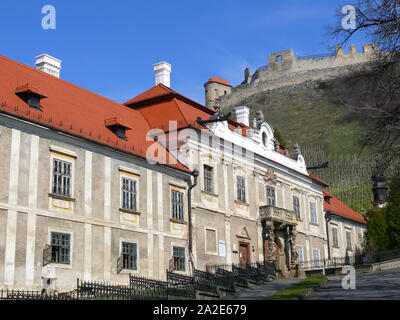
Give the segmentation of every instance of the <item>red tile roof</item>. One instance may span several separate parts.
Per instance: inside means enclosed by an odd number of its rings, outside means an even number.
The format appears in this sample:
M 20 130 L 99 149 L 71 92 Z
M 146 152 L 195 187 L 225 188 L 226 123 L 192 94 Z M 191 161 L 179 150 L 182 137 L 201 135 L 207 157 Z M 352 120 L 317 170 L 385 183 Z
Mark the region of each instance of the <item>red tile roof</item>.
M 162 84 L 159 84 L 123 104 L 140 112 L 146 119 L 152 128 L 157 128 L 167 132 L 169 131 L 169 121 L 177 121 L 177 130 L 189 127 L 193 127 L 199 129 L 206 129 L 206 127 L 199 124 L 196 121 L 199 116 L 203 120 L 209 119 L 211 115 L 215 114 L 215 111 L 188 98 L 167 87 Z M 247 131 L 250 127 L 229 118 L 228 125 L 231 130 L 236 130 L 239 126 L 243 136 L 247 136 Z M 317 183 L 325 187 L 329 187 L 327 183 L 309 172 L 307 176 Z M 284 155 L 284 147 L 280 146 L 280 152 Z
M 158 84 L 143 93 L 124 103 L 127 106 L 140 112 L 146 119 L 152 128 L 158 128 L 168 132 L 169 126 L 169 121 L 176 121 L 178 129 L 186 128 L 190 126 L 202 129 L 206 126 L 199 126 L 196 119 L 199 117 L 203 120 L 208 120 L 211 116 L 215 114 L 215 111 L 190 99 L 167 87 L 162 84 Z M 246 126 L 232 119 L 229 119 L 228 123 L 230 130 L 235 130 L 238 126 L 241 128 L 247 128 Z
M 330 186 L 328 184 L 328 183 L 323 180 L 319 178 L 309 171 L 307 171 L 309 175 L 309 177 L 315 181 L 316 181 L 325 186 L 326 187 Z
M 0 55 L 0 113 L 6 113 L 33 122 L 107 146 L 146 159 L 146 150 L 154 141 L 146 141 L 146 134 L 150 128 L 149 124 L 141 113 L 65 81 Z M 15 93 L 16 88 L 27 86 L 29 90 L 36 88 L 34 92 L 40 92 L 46 95 L 40 102 L 42 111 L 31 108 Z M 105 126 L 105 120 L 112 118 L 121 119 L 126 127 L 132 128 L 126 132 L 126 140 L 119 139 L 112 131 Z M 172 155 L 166 152 L 163 162 L 181 171 L 190 172 L 185 166 L 175 160 Z
M 344 218 L 364 224 L 366 224 L 366 220 L 365 220 L 364 216 L 358 213 L 346 205 L 341 201 L 337 198 L 332 195 L 325 190 L 323 192 L 324 197 L 328 197 L 330 202 L 324 201 L 324 210 L 326 211 L 331 210 L 333 214 L 340 216 Z
M 231 87 L 230 83 L 226 80 L 221 78 L 215 77 L 211 77 L 207 82 L 207 83 L 205 84 L 214 82 L 218 83 Z

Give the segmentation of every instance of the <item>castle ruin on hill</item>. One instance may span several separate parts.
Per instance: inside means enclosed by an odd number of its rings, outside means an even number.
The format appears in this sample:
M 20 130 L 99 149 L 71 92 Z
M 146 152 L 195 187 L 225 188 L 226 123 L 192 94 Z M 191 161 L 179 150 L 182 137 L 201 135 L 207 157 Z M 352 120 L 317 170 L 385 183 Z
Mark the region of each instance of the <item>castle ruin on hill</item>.
M 324 81 L 348 74 L 359 69 L 366 64 L 374 60 L 379 48 L 376 44 L 363 44 L 363 53 L 357 53 L 356 45 L 351 45 L 349 53 L 345 54 L 343 48 L 338 46 L 335 53 L 331 54 L 302 57 L 296 57 L 292 49 L 274 53 L 269 55 L 268 61 L 268 65 L 258 68 L 252 75 L 249 68 L 246 68 L 244 72 L 244 81 L 239 85 L 233 88 L 226 80 L 214 77 L 209 79 L 205 86 L 205 105 L 211 108 L 218 106 L 222 108 L 230 108 L 238 106 L 248 98 L 256 94 L 284 87 L 293 86 L 306 82 L 313 81 Z

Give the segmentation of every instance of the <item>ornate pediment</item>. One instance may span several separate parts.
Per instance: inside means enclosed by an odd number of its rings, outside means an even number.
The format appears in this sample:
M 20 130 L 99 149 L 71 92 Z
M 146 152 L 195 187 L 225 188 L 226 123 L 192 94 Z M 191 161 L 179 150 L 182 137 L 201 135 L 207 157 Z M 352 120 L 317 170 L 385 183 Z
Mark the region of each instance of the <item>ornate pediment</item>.
M 243 227 L 240 233 L 241 234 L 237 234 L 237 237 L 242 238 L 250 239 L 250 237 L 246 228 L 247 227 Z

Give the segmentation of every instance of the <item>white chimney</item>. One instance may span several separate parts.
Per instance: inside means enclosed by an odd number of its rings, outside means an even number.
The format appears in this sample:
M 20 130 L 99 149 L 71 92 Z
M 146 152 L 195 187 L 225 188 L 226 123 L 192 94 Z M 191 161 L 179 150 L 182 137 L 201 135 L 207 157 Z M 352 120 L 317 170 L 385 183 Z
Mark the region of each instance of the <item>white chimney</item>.
M 241 106 L 236 108 L 235 109 L 236 118 L 237 122 L 241 123 L 247 126 L 249 126 L 249 108 L 245 106 Z
M 171 66 L 169 63 L 165 62 L 160 62 L 153 65 L 155 74 L 155 81 L 156 85 L 160 83 L 168 87 L 170 87 L 170 80 Z
M 45 54 L 40 54 L 42 55 L 36 56 L 36 69 L 42 71 L 58 78 L 60 77 L 61 63 L 62 61 L 55 58 L 49 55 Z

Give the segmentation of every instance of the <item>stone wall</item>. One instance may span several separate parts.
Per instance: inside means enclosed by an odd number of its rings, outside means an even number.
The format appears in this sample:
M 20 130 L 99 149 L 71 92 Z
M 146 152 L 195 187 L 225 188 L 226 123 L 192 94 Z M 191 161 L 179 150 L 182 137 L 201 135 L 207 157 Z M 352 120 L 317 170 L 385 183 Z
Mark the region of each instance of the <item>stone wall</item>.
M 252 75 L 247 67 L 245 71 L 245 79 L 240 85 L 233 87 L 231 93 L 219 96 L 218 101 L 224 109 L 239 106 L 247 98 L 259 93 L 284 87 L 297 85 L 309 81 L 324 81 L 338 77 L 359 70 L 369 63 L 374 60 L 379 50 L 375 44 L 364 44 L 362 53 L 357 53 L 355 45 L 352 45 L 348 54 L 345 54 L 342 48 L 338 47 L 335 54 L 322 56 L 296 57 L 293 50 L 287 50 L 269 55 L 269 65 L 259 68 Z

